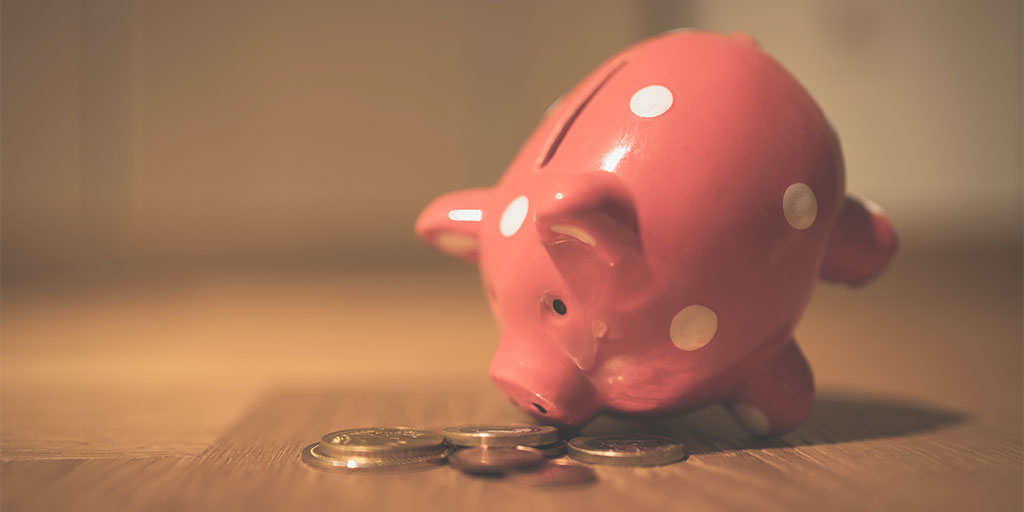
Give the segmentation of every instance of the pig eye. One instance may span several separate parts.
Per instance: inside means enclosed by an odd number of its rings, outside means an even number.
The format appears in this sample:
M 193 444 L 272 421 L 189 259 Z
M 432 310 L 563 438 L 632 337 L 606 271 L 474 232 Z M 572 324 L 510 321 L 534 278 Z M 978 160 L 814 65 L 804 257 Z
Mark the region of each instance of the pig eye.
M 554 311 L 560 315 L 565 315 L 567 312 L 567 308 L 564 302 L 560 299 L 554 299 L 552 302 L 552 307 Z

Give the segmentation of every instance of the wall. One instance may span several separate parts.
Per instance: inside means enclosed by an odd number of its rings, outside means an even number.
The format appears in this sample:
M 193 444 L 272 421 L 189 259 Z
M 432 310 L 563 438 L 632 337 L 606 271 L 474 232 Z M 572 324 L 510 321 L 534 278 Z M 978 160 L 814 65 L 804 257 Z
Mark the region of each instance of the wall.
M 400 264 L 434 264 L 444 260 L 417 244 L 410 229 L 418 210 L 435 195 L 451 189 L 493 183 L 545 108 L 599 61 L 635 40 L 678 26 L 751 33 L 808 87 L 843 137 L 851 190 L 882 203 L 897 223 L 907 246 L 958 248 L 978 243 L 1004 245 L 1019 252 L 1021 225 L 1021 5 L 1016 1 L 698 2 L 428 2 L 62 1 L 5 0 L 2 5 L 2 251 L 4 278 L 9 281 L 78 270 L 267 264 L 340 266 L 368 260 Z

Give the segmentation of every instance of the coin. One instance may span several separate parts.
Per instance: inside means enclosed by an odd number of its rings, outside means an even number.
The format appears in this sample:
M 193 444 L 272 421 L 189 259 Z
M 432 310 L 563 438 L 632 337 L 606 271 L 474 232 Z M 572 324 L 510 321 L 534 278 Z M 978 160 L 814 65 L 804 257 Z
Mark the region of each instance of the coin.
M 510 480 L 516 483 L 531 486 L 561 486 L 585 484 L 596 480 L 596 474 L 591 468 L 566 461 L 556 460 L 547 461 L 540 466 L 528 470 L 515 472 L 510 475 Z
M 566 453 L 566 441 L 559 440 L 550 444 L 532 447 L 542 452 L 545 458 L 549 458 L 560 457 Z
M 547 445 L 558 441 L 558 431 L 554 427 L 548 426 L 524 425 L 466 425 L 446 428 L 443 432 L 445 440 L 457 446 L 536 446 Z
M 577 437 L 569 441 L 567 449 L 569 455 L 573 458 L 587 463 L 616 465 L 639 466 L 667 464 L 683 459 L 685 455 L 684 444 L 671 438 L 650 435 L 626 434 L 624 435 L 613 435 Z
M 533 466 L 541 463 L 544 459 L 542 453 L 534 448 L 520 446 L 518 447 L 474 447 L 458 450 L 449 457 L 449 463 L 454 467 L 466 473 L 494 475 L 500 475 L 512 470 Z
M 323 436 L 320 443 L 320 450 L 324 455 L 345 459 L 352 457 L 411 457 L 436 454 L 444 445 L 444 438 L 438 432 L 400 427 L 369 427 L 343 430 L 329 433 Z
M 429 468 L 443 463 L 454 448 L 446 444 L 442 445 L 440 450 L 428 454 L 408 457 L 398 456 L 364 456 L 334 457 L 323 453 L 321 449 L 321 443 L 314 443 L 302 449 L 301 456 L 302 461 L 314 468 L 323 470 L 344 472 L 362 470 L 413 470 Z

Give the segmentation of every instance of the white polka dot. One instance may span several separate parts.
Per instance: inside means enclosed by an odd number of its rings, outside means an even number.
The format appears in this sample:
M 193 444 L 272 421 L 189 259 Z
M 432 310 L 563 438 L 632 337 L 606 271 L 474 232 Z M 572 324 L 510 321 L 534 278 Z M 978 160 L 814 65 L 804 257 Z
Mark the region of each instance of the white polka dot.
M 748 430 L 753 434 L 757 436 L 765 436 L 769 434 L 770 430 L 770 423 L 767 417 L 761 410 L 754 406 L 746 403 L 736 403 L 731 406 L 734 413 Z
M 630 101 L 630 108 L 634 114 L 641 117 L 648 118 L 656 117 L 666 112 L 673 105 L 673 97 L 671 91 L 665 87 L 660 85 L 651 85 L 641 89 L 634 94 Z
M 808 185 L 801 183 L 795 183 L 787 188 L 783 197 L 783 212 L 786 220 L 794 229 L 803 230 L 809 228 L 813 223 L 816 217 L 817 211 L 817 203 L 815 195 Z
M 478 241 L 472 237 L 461 233 L 453 232 L 443 232 L 434 237 L 434 245 L 444 252 L 451 254 L 462 254 L 478 248 Z
M 717 332 L 718 318 L 714 311 L 704 305 L 690 305 L 676 314 L 670 323 L 670 336 L 674 344 L 680 349 L 687 351 L 700 349 L 711 341 Z
M 543 116 L 546 116 L 558 106 L 562 100 L 561 96 L 557 98 L 547 107 L 548 108 L 544 111 Z
M 525 196 L 519 196 L 509 203 L 501 217 L 499 226 L 501 234 L 506 237 L 510 237 L 516 233 L 526 219 L 529 207 L 529 199 Z
M 856 198 L 861 202 L 865 209 L 871 213 L 878 215 L 884 215 L 885 213 L 884 209 L 880 205 L 869 199 L 865 198 Z
M 681 27 L 679 28 L 671 29 L 664 32 L 661 35 L 673 34 L 678 33 L 695 31 L 697 29 L 690 27 Z

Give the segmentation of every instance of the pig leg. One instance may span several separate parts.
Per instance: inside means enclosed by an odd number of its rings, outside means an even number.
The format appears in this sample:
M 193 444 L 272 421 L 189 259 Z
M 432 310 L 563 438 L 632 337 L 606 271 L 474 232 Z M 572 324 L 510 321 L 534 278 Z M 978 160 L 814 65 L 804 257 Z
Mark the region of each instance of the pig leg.
M 821 277 L 825 280 L 848 283 L 855 285 L 863 284 L 883 271 L 897 250 L 898 241 L 894 228 L 879 207 L 869 201 L 847 197 L 844 203 L 828 244 L 821 269 Z
M 727 400 L 727 406 L 747 429 L 756 436 L 781 435 L 794 429 L 802 423 L 809 413 L 814 397 L 813 381 L 810 368 L 794 340 L 791 340 L 775 359 L 757 371 L 751 379 L 734 395 Z

